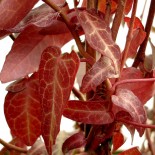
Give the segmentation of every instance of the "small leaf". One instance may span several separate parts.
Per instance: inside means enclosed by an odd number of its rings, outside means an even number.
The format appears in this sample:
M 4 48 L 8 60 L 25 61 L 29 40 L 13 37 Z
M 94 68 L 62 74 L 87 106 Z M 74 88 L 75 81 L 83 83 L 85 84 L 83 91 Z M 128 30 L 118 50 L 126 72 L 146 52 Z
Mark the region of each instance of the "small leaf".
M 93 48 L 99 52 L 103 55 L 109 58 L 113 61 L 113 65 L 115 68 L 115 78 L 117 74 L 117 78 L 119 75 L 120 60 L 121 56 L 120 50 L 119 48 L 112 39 L 111 34 L 110 28 L 107 25 L 104 20 L 98 17 L 97 15 L 89 13 L 88 11 L 80 11 L 82 12 L 78 12 L 78 18 L 81 25 L 85 33 L 86 39 L 92 48 Z
M 127 0 L 126 3 L 124 11 L 125 15 L 127 15 L 130 11 L 132 7 L 133 1 L 134 0 Z
M 102 82 L 108 78 L 113 78 L 118 76 L 115 74 L 115 70 L 112 64 L 111 58 L 110 60 L 108 57 L 102 56 L 92 67 L 88 72 L 87 70 L 87 72 L 83 78 L 82 82 L 81 91 L 84 93 L 89 92 L 87 91 L 93 90 L 95 91 L 97 86 L 101 84 Z
M 118 155 L 142 155 L 137 148 L 138 147 L 134 147 L 129 149 L 128 150 L 124 151 Z
M 118 132 L 114 132 L 112 142 L 113 140 L 113 151 L 115 151 L 124 144 L 125 140 L 124 139 L 124 135 L 123 137 L 122 133 Z
M 40 92 L 41 102 L 43 109 L 42 133 L 48 153 L 52 155 L 52 145 L 55 144 L 55 140 L 59 131 L 61 118 L 64 108 L 64 106 L 67 102 L 69 98 L 71 90 L 73 86 L 74 80 L 78 69 L 79 63 L 79 59 L 75 52 L 70 53 L 72 54 L 67 54 L 61 55 L 61 50 L 57 47 L 49 47 L 42 53 L 39 69 Z
M 8 124 L 13 134 L 14 135 L 21 139 L 26 145 L 33 145 L 33 144 L 40 135 L 41 133 L 41 109 L 40 100 L 38 92 L 38 78 L 37 74 L 34 74 L 27 80 L 26 87 L 24 90 L 17 93 L 8 92 L 8 94 L 6 95 L 4 107 L 5 116 Z
M 74 120 L 78 122 L 82 122 L 88 124 L 108 124 L 113 122 L 114 118 L 112 113 L 108 111 L 108 104 L 107 102 L 99 101 L 70 101 L 65 105 L 65 109 L 63 115 L 68 118 Z
M 54 35 L 43 35 L 39 34 L 40 29 L 33 25 L 31 25 L 24 29 L 20 34 L 16 40 L 15 40 L 11 50 L 7 56 L 0 75 L 0 80 L 3 82 L 7 82 L 21 78 L 25 76 L 38 70 L 41 55 L 43 50 L 48 47 L 48 46 L 53 45 L 60 47 L 61 47 L 70 40 L 71 40 L 72 36 L 71 36 L 70 32 L 67 31 L 66 33 Z M 32 40 L 33 37 L 33 42 Z
M 39 0 L 33 0 L 29 1 L 25 0 L 19 1 L 21 0 L 1 0 L 0 3 L 0 11 L 1 9 L 0 16 L 1 21 L 0 24 L 0 29 L 6 29 L 14 27 L 14 26 L 20 22 L 33 7 L 38 1 Z
M 138 97 L 133 94 L 130 90 L 124 89 L 117 89 L 116 94 L 117 95 L 112 95 L 112 100 L 113 104 L 114 104 L 122 109 L 124 109 L 124 111 L 129 113 L 131 116 L 133 121 L 137 123 L 144 124 L 146 123 L 146 119 L 147 119 L 145 111 L 142 104 L 138 98 Z M 140 127 L 135 127 L 139 133 L 140 136 L 142 136 L 144 132 L 145 129 Z
M 75 134 L 74 134 L 67 139 L 66 139 L 64 143 L 63 142 L 62 150 L 64 154 L 73 149 L 79 148 L 85 145 L 86 143 L 86 141 L 85 136 L 83 132 L 79 132 Z

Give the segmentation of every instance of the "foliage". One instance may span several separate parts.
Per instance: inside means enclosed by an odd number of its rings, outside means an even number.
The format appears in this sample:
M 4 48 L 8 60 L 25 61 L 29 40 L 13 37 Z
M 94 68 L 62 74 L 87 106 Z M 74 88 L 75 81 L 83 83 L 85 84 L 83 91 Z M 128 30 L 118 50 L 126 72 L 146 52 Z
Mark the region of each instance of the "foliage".
M 34 155 L 49 154 L 60 154 L 58 151 L 58 146 L 61 117 L 64 116 L 77 122 L 77 131 L 63 141 L 62 148 L 59 152 L 83 155 L 92 154 L 109 155 L 117 152 L 118 148 L 123 145 L 125 140 L 120 128 L 125 125 L 133 137 L 136 129 L 141 137 L 144 133 L 146 128 L 155 128 L 155 126 L 146 124 L 147 118 L 147 114 L 144 105 L 155 93 L 155 88 L 154 83 L 155 79 L 154 66 L 153 62 L 145 62 L 145 50 L 150 34 L 155 8 L 155 1 L 151 0 L 150 10 L 145 28 L 136 14 L 137 4 L 138 0 L 84 0 L 80 6 L 78 1 L 74 0 L 74 8 L 70 8 L 65 0 L 43 0 L 43 4 L 36 8 L 32 8 L 39 0 L 33 0 L 29 1 L 25 0 L 21 1 L 13 0 L 0 0 L 0 6 L 1 12 L 0 35 L 1 39 L 9 35 L 14 41 L 13 45 L 6 59 L 0 74 L 0 81 L 3 83 L 15 81 L 6 88 L 8 92 L 5 99 L 4 108 L 5 116 L 13 137 L 13 142 L 7 143 L 0 139 L 0 142 L 6 147 L 1 150 L 0 154 L 24 154 Z M 124 50 L 121 50 L 115 41 L 120 27 L 123 22 L 128 25 L 128 32 Z M 78 75 L 79 66 L 82 62 L 86 63 L 86 71 L 79 86 L 80 89 L 75 89 L 74 82 Z M 72 50 L 70 53 L 61 53 L 61 47 L 74 38 L 79 51 Z M 137 147 L 135 147 L 120 153 L 120 155 L 124 155 L 128 154 L 137 155 L 141 154 Z M 132 58 L 134 62 L 132 66 L 125 66 L 127 58 Z M 70 100 L 71 90 L 77 98 L 77 100 Z M 85 41 L 83 42 L 79 39 L 83 34 Z M 154 153 L 149 139 L 150 150 Z M 44 142 L 37 139 L 42 136 Z M 131 17 L 126 16 L 131 10 Z M 27 146 L 31 146 L 28 151 Z M 151 43 L 153 49 L 153 44 Z

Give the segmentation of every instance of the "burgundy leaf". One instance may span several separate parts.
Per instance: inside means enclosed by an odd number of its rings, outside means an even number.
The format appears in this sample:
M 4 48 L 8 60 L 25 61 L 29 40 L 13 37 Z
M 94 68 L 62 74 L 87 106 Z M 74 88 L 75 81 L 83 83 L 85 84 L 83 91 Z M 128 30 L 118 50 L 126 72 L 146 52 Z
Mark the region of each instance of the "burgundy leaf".
M 46 48 L 51 45 L 55 45 L 56 46 L 61 47 L 70 40 L 71 40 L 72 36 L 71 36 L 70 32 L 67 31 L 66 33 L 55 35 L 43 35 L 39 34 L 40 28 L 35 27 L 37 26 L 30 25 L 32 26 L 29 26 L 23 31 L 21 33 L 15 41 L 11 50 L 7 56 L 0 75 L 0 80 L 3 82 L 7 82 L 18 79 L 38 70 L 38 68 L 42 51 Z
M 74 51 L 70 54 L 67 54 L 61 55 L 61 50 L 57 47 L 49 47 L 43 52 L 39 68 L 40 80 L 40 91 L 41 101 L 43 108 L 43 112 L 42 131 L 42 135 L 44 139 L 47 150 L 49 154 L 52 154 L 52 146 L 55 142 L 55 140 L 59 131 L 61 117 L 64 109 L 64 105 L 65 105 L 69 98 L 70 94 L 72 88 L 79 64 L 79 59 Z
M 132 91 L 140 100 L 143 105 L 154 95 L 155 91 L 154 92 L 155 88 L 154 90 L 155 87 L 154 82 L 144 82 L 138 83 L 140 82 L 136 82 L 134 83 L 127 83 L 119 85 L 118 86 L 117 88 L 121 88 L 124 89 L 124 88 Z M 122 80 L 131 79 L 143 79 L 144 77 L 143 73 L 139 70 L 135 68 L 129 67 L 131 68 L 127 68 L 123 69 L 122 75 L 121 76 L 119 80 L 122 81 Z
M 88 124 L 108 124 L 113 122 L 114 118 L 112 113 L 108 111 L 108 104 L 107 102 L 99 101 L 70 101 L 66 104 L 65 109 L 63 115 L 68 118 L 76 121 L 81 122 Z
M 62 150 L 64 154 L 73 149 L 81 147 L 85 145 L 86 143 L 86 141 L 85 136 L 83 132 L 78 132 L 80 133 L 77 133 L 71 136 L 67 139 L 66 139 L 64 143 L 63 142 Z
M 139 151 L 137 147 L 134 147 L 129 149 L 125 151 L 124 151 L 118 155 L 142 155 Z
M 38 91 L 38 78 L 37 74 L 33 74 L 28 80 L 26 84 L 26 88 L 24 90 L 17 93 L 8 92 L 5 99 L 4 110 L 7 122 L 13 134 L 14 135 L 18 137 L 27 145 L 33 145 L 33 144 L 41 133 L 41 108 L 39 96 Z
M 8 30 L 11 32 L 15 32 L 13 33 L 20 32 L 26 27 L 30 25 L 34 25 L 38 27 L 46 27 L 46 29 L 50 26 L 52 25 L 53 30 L 53 34 L 65 33 L 67 30 L 67 28 L 65 24 L 59 20 L 58 20 L 60 16 L 59 13 L 54 11 L 51 7 L 46 4 L 44 4 L 40 6 L 39 7 L 32 10 L 29 13 L 20 23 L 13 28 Z M 67 11 L 68 9 L 68 7 L 64 7 L 63 9 L 62 7 L 62 11 Z M 62 26 L 63 24 L 63 28 Z
M 88 72 L 87 70 L 87 72 L 83 78 L 82 82 L 81 91 L 84 93 L 89 92 L 87 91 L 93 90 L 95 91 L 97 86 L 101 84 L 102 82 L 108 78 L 113 78 L 118 76 L 115 74 L 115 70 L 112 64 L 111 58 L 110 60 L 108 57 L 102 56 L 92 67 Z
M 128 55 L 128 57 L 134 58 L 136 55 L 137 50 L 139 46 L 144 40 L 146 36 L 146 32 L 141 29 L 136 29 L 133 33 L 133 37 L 130 44 Z
M 22 0 L 23 1 L 19 0 L 2 0 L 0 3 L 0 11 L 1 9 L 0 16 L 1 21 L 0 24 L 0 29 L 6 29 L 14 27 L 14 26 L 20 22 L 33 7 L 38 1 L 39 0 L 30 0 L 32 1 Z
M 122 109 L 124 109 L 124 111 L 129 113 L 131 116 L 134 122 L 142 124 L 145 124 L 146 123 L 146 119 L 147 119 L 145 111 L 141 102 L 138 98 L 138 97 L 133 94 L 130 90 L 124 89 L 117 89 L 116 94 L 117 95 L 112 95 L 112 100 L 113 104 L 114 104 Z M 142 136 L 144 132 L 144 128 L 139 127 L 135 127 L 138 131 L 140 135 L 141 136 Z
M 119 48 L 112 39 L 111 34 L 110 28 L 107 25 L 104 20 L 98 17 L 97 15 L 93 14 L 90 13 L 86 11 L 81 11 L 83 12 L 78 12 L 78 18 L 81 25 L 85 33 L 86 37 L 86 39 L 90 45 L 90 46 L 99 52 L 103 55 L 109 58 L 113 61 L 113 65 L 115 68 L 115 77 L 117 76 L 118 78 L 119 74 L 120 58 L 121 56 L 120 50 Z
M 124 135 L 123 137 L 122 133 L 118 132 L 114 132 L 112 142 L 113 140 L 113 151 L 115 151 L 124 144 L 125 140 L 124 139 Z

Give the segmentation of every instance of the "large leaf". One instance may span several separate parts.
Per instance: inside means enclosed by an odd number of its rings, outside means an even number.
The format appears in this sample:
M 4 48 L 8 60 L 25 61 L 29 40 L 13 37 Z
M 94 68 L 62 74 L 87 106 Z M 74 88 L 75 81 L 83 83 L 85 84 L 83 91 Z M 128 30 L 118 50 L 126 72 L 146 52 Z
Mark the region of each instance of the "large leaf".
M 4 110 L 7 122 L 13 134 L 14 135 L 18 137 L 27 145 L 33 145 L 33 144 L 41 133 L 41 109 L 40 100 L 38 92 L 38 77 L 35 73 L 33 76 L 28 79 L 27 80 L 26 87 L 24 90 L 17 93 L 8 92 L 5 99 Z
M 67 139 L 66 139 L 64 143 L 63 142 L 62 150 L 64 154 L 73 149 L 79 148 L 84 146 L 86 144 L 86 140 L 85 136 L 83 132 L 79 132 L 75 134 L 74 134 Z
M 49 154 L 52 154 L 52 146 L 55 142 L 55 140 L 59 131 L 61 117 L 64 109 L 64 105 L 65 105 L 69 98 L 70 94 L 72 88 L 79 64 L 79 59 L 74 51 L 70 54 L 67 54 L 61 55 L 60 49 L 57 47 L 48 47 L 43 53 L 41 58 L 41 62 L 39 67 L 40 81 L 40 93 L 42 106 L 43 110 L 42 131 L 42 135 L 44 139 L 47 150 Z
M 11 50 L 7 56 L 0 75 L 0 80 L 3 82 L 8 82 L 25 76 L 28 74 L 38 70 L 40 59 L 42 52 L 45 48 L 51 45 L 55 45 L 56 46 L 61 47 L 72 38 L 71 34 L 67 31 L 66 33 L 54 35 L 43 35 L 39 34 L 40 29 L 33 25 L 30 25 L 23 31 L 21 33 L 15 41 Z
M 112 95 L 112 100 L 113 104 L 114 104 L 119 107 L 120 107 L 121 111 L 123 109 L 124 111 L 129 113 L 131 115 L 132 119 L 132 121 L 137 123 L 144 124 L 146 123 L 146 119 L 147 119 L 145 111 L 143 106 L 141 102 L 138 98 L 138 97 L 133 94 L 130 90 L 124 89 L 117 89 L 116 94 L 117 95 Z M 140 135 L 141 136 L 142 136 L 144 132 L 144 128 L 139 127 L 135 127 L 138 131 Z
M 68 118 L 76 121 L 81 122 L 88 124 L 108 124 L 113 122 L 114 118 L 113 119 L 113 115 L 110 111 L 109 113 L 108 106 L 109 104 L 107 102 L 99 101 L 70 101 L 66 104 L 65 109 L 63 115 Z
M 134 147 L 129 149 L 125 151 L 124 151 L 118 155 L 142 155 L 139 151 L 137 147 Z
M 93 48 L 99 52 L 103 55 L 109 58 L 113 61 L 113 65 L 115 68 L 115 73 L 118 77 L 119 75 L 119 63 L 121 55 L 119 47 L 116 45 L 112 39 L 111 34 L 110 28 L 107 25 L 104 20 L 100 18 L 96 15 L 88 12 L 86 11 L 80 11 L 82 12 L 77 12 L 79 13 L 78 16 L 79 21 L 85 33 L 86 39 L 92 48 Z
M 83 78 L 82 82 L 81 91 L 85 93 L 91 90 L 94 90 L 95 91 L 97 86 L 101 84 L 102 82 L 108 78 L 112 78 L 117 77 L 115 73 L 115 70 L 112 64 L 111 58 L 110 60 L 108 57 L 102 56 L 92 67 L 85 75 Z
M 11 28 L 13 27 L 21 21 L 32 8 L 35 4 L 36 2 L 37 4 L 38 0 L 29 0 L 31 1 L 24 0 L 20 1 L 22 0 L 1 0 L 0 3 L 0 18 L 1 20 L 0 25 L 0 29 L 6 29 Z
M 155 94 L 154 88 L 155 88 L 154 82 L 144 82 L 138 83 L 140 82 L 136 82 L 134 83 L 125 83 L 117 86 L 117 88 L 127 89 L 132 91 L 140 100 L 143 105 Z M 143 73 L 139 70 L 135 68 L 134 68 L 130 67 L 132 68 L 127 68 L 123 69 L 122 75 L 121 76 L 119 80 L 122 81 L 128 79 L 143 79 L 144 77 Z

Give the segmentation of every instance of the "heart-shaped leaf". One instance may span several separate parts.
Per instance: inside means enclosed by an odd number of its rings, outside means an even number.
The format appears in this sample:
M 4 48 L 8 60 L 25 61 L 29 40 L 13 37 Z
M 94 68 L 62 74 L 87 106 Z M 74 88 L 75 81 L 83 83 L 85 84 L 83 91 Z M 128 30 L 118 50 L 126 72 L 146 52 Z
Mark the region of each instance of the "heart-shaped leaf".
M 145 111 L 141 102 L 138 98 L 138 97 L 133 94 L 134 93 L 129 90 L 125 89 L 117 89 L 116 94 L 117 95 L 112 95 L 112 100 L 113 104 L 114 104 L 122 109 L 124 109 L 124 111 L 129 113 L 131 116 L 133 121 L 137 123 L 144 124 L 146 123 L 146 119 L 147 119 Z M 140 136 L 142 136 L 144 132 L 145 129 L 140 127 L 135 127 L 139 133 Z
M 89 92 L 87 91 L 93 90 L 95 91 L 97 86 L 101 84 L 102 82 L 108 78 L 113 78 L 118 76 L 115 74 L 115 70 L 112 64 L 111 58 L 110 60 L 108 57 L 102 56 L 92 67 L 88 72 L 87 70 L 87 72 L 83 78 L 82 82 L 81 91 L 84 93 Z
M 90 13 L 87 11 L 79 11 L 78 14 L 78 18 L 81 25 L 85 33 L 86 39 L 92 48 L 93 48 L 99 52 L 103 55 L 109 58 L 113 61 L 113 65 L 115 68 L 115 73 L 117 76 L 118 78 L 119 74 L 119 67 L 121 55 L 119 47 L 118 47 L 112 39 L 110 29 L 105 22 L 104 19 L 99 18 L 96 14 Z
M 67 54 L 61 55 L 61 50 L 57 47 L 48 47 L 43 53 L 41 57 L 41 60 L 39 68 L 40 93 L 42 108 L 43 108 L 42 133 L 48 153 L 52 155 L 52 146 L 55 142 L 55 140 L 59 131 L 61 118 L 64 108 L 64 106 L 67 102 L 69 98 L 71 90 L 73 86 L 74 80 L 78 69 L 79 63 L 79 59 L 75 52 L 70 53 L 72 54 Z
M 28 79 L 27 80 L 26 87 L 24 90 L 17 93 L 8 92 L 8 94 L 6 95 L 4 107 L 5 116 L 8 124 L 13 134 L 14 135 L 18 137 L 27 145 L 33 145 L 33 144 L 40 135 L 41 133 L 41 108 L 39 95 L 38 90 L 38 76 L 39 75 L 35 74 Z
M 88 124 L 107 124 L 112 123 L 114 119 L 113 116 L 112 112 L 109 112 L 108 107 L 109 104 L 107 102 L 101 101 L 70 101 L 65 105 L 65 109 L 63 113 L 64 116 L 71 119 L 76 121 L 81 122 Z

